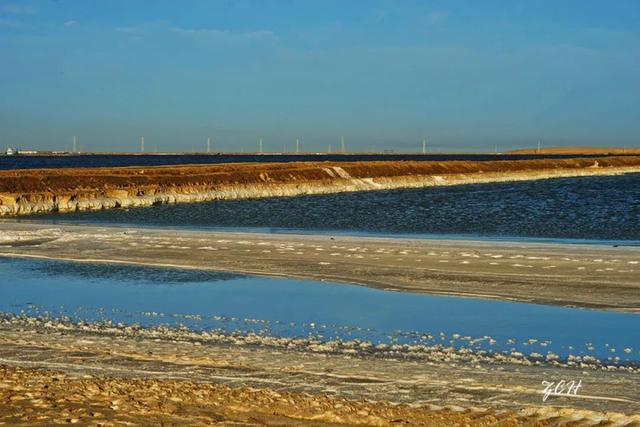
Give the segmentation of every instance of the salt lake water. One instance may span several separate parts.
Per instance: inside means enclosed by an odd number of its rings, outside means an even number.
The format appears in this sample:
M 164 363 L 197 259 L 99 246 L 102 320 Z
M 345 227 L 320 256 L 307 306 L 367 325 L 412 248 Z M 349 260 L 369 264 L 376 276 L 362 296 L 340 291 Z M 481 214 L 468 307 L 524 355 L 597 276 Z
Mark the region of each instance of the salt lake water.
M 440 345 L 502 351 L 516 350 L 525 354 L 553 352 L 560 355 L 590 355 L 602 359 L 619 357 L 621 361 L 640 362 L 640 315 L 529 304 L 392 292 L 357 286 L 304 280 L 269 278 L 216 272 L 133 266 L 0 258 L 0 312 L 49 317 L 69 316 L 75 320 L 97 321 L 110 320 L 127 324 L 184 326 L 195 331 L 213 330 L 229 333 L 255 333 L 267 336 L 288 337 L 313 337 L 326 341 L 337 337 L 346 340 L 358 339 L 374 343 Z

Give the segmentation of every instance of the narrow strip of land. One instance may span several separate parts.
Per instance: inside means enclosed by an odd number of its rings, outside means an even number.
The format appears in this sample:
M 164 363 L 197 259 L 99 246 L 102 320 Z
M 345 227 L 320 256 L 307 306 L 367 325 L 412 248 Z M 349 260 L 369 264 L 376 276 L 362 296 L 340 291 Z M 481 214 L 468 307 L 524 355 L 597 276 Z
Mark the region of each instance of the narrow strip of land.
M 592 158 L 479 161 L 422 161 L 324 162 L 227 164 L 209 165 L 180 165 L 160 167 L 74 168 L 18 170 L 0 171 L 0 215 L 21 215 L 54 211 L 61 212 L 108 209 L 119 207 L 140 207 L 158 204 L 206 201 L 210 200 L 276 197 L 435 186 L 544 179 L 548 178 L 605 175 L 640 172 L 640 156 L 609 156 Z
M 26 257 L 91 262 L 120 263 L 202 269 L 320 280 L 357 284 L 391 290 L 462 296 L 635 312 L 640 311 L 640 248 L 620 246 L 458 241 L 336 236 L 237 233 L 157 229 L 0 222 L 0 256 Z

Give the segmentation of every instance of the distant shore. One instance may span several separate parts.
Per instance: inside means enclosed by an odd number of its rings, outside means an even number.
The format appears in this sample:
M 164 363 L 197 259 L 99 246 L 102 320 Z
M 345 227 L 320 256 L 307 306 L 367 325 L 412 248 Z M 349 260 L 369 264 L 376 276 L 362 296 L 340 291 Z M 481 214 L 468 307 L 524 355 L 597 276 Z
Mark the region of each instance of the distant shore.
M 558 155 L 570 154 L 579 155 L 640 155 L 640 148 L 634 147 L 600 147 L 578 146 L 569 146 L 567 147 L 550 147 L 530 148 L 511 150 L 506 153 L 511 154 L 525 154 Z
M 467 151 L 463 150 L 449 151 L 439 149 L 426 151 L 388 150 L 379 150 L 351 151 L 347 152 L 337 151 L 233 151 L 222 150 L 200 151 L 196 150 L 186 151 L 96 151 L 42 150 L 29 149 L 25 150 L 13 149 L 9 155 L 4 152 L 0 152 L 0 156 L 101 156 L 105 155 L 112 156 L 143 156 L 148 155 L 187 156 L 191 155 L 208 156 L 226 155 L 241 156 L 279 155 L 286 156 L 324 156 L 328 155 L 337 156 L 359 156 L 366 155 L 387 156 L 391 158 L 395 156 L 410 155 L 438 156 L 445 155 L 477 155 L 481 156 L 502 155 L 576 155 L 640 155 L 640 147 L 610 146 L 556 146 L 552 147 L 536 147 L 513 149 L 502 151 Z

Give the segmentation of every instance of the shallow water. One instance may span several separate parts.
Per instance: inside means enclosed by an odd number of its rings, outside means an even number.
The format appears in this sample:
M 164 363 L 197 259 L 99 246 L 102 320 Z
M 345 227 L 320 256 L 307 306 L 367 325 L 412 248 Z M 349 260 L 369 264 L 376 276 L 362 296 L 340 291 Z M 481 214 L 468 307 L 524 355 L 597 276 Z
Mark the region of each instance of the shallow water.
M 43 220 L 181 227 L 238 229 L 243 231 L 369 233 L 400 234 L 422 236 L 454 236 L 466 238 L 501 237 L 603 240 L 640 244 L 640 174 L 554 179 L 524 182 L 465 185 L 450 187 L 396 190 L 250 200 L 220 201 L 190 204 L 156 206 L 152 208 L 124 210 L 120 209 L 59 215 L 53 214 L 33 216 L 28 218 Z
M 356 339 L 387 344 L 449 345 L 498 351 L 518 350 L 525 354 L 554 352 L 560 355 L 591 355 L 599 358 L 620 357 L 621 361 L 640 361 L 640 315 L 525 304 L 391 292 L 362 287 L 301 280 L 256 277 L 224 273 L 118 265 L 103 265 L 0 258 L 0 311 L 50 317 L 70 316 L 76 320 L 110 320 L 127 324 L 185 326 L 194 330 L 220 330 L 226 333 L 256 333 L 268 336 L 291 337 L 315 337 L 325 341 L 336 337 L 346 340 Z

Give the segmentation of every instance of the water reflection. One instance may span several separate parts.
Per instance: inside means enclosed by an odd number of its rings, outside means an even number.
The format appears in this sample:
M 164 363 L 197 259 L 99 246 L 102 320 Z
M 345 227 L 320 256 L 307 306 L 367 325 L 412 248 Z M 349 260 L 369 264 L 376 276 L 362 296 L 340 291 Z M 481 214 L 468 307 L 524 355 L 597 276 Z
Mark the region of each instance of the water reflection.
M 43 317 L 69 316 L 74 319 L 121 322 L 146 326 L 181 325 L 194 330 L 215 330 L 227 333 L 254 333 L 267 336 L 312 337 L 325 341 L 337 338 L 345 340 L 357 339 L 374 343 L 395 344 L 446 345 L 494 351 L 520 351 L 526 354 L 554 352 L 559 355 L 593 355 L 602 359 L 619 357 L 621 361 L 640 361 L 640 315 L 525 304 L 389 292 L 361 287 L 317 282 L 127 266 L 101 266 L 61 262 L 0 259 L 0 277 L 12 279 L 0 281 L 0 311 Z
M 135 284 L 161 284 L 165 285 L 187 283 L 212 282 L 232 280 L 244 277 L 233 273 L 187 269 L 160 268 L 156 267 L 152 268 L 136 265 L 116 264 L 66 263 L 47 260 L 23 264 L 24 268 L 40 276 L 65 277 L 76 280 L 84 280 L 101 282 L 108 281 Z

